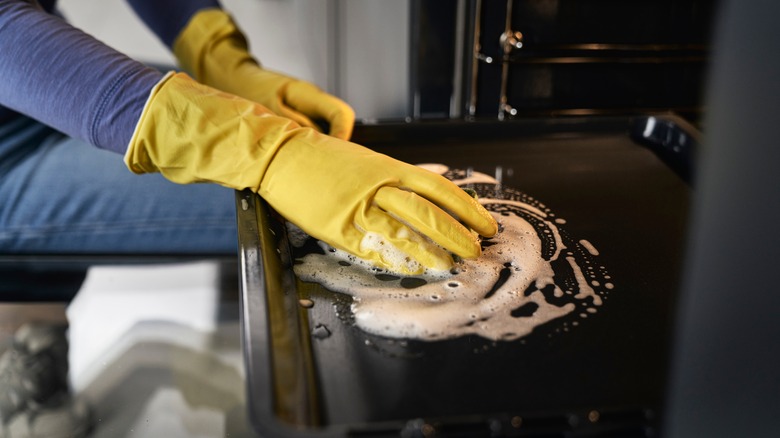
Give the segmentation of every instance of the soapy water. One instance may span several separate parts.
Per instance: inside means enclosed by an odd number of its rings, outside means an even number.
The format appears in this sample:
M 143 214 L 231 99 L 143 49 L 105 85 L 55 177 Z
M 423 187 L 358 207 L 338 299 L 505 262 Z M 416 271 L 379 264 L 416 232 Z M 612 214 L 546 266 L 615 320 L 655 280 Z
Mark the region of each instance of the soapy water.
M 590 241 L 572 239 L 560 226 L 566 223 L 542 203 L 522 192 L 502 185 L 498 180 L 485 174 L 449 168 L 436 164 L 421 166 L 443 175 L 460 186 L 476 191 L 480 202 L 499 222 L 499 231 L 496 236 L 482 240 L 483 255 L 478 259 L 460 261 L 450 272 L 430 272 L 415 276 L 404 276 L 373 267 L 367 262 L 317 241 L 319 249 L 303 254 L 301 248 L 313 248 L 300 233 L 291 241 L 298 249 L 294 271 L 302 281 L 317 282 L 329 290 L 353 296 L 350 321 L 366 332 L 384 337 L 426 340 L 448 339 L 468 335 L 476 335 L 493 340 L 514 340 L 527 336 L 542 324 L 559 323 L 558 331 L 568 331 L 579 325 L 580 321 L 597 313 L 614 287 L 606 268 L 597 262 L 598 250 Z

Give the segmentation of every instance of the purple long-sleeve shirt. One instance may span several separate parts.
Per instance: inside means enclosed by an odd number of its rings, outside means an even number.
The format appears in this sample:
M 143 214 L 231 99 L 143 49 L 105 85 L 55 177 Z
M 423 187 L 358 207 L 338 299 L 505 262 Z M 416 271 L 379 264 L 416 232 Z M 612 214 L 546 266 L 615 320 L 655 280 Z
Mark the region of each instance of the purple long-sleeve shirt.
M 56 0 L 41 1 L 40 4 L 23 0 L 0 0 L 0 106 L 0 121 L 11 116 L 8 109 L 27 115 L 71 136 L 84 140 L 98 147 L 121 153 L 125 151 L 152 87 L 162 78 L 162 73 L 125 56 L 50 13 Z M 169 47 L 195 12 L 203 8 L 219 7 L 218 0 L 128 0 L 131 6 L 152 31 Z

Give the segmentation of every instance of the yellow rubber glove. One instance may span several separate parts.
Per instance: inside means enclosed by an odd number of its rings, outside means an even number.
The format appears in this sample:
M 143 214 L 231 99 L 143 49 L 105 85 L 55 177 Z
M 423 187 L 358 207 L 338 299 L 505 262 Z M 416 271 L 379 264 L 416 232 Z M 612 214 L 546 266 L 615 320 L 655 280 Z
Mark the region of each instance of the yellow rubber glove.
M 477 237 L 455 219 L 486 237 L 497 233 L 497 223 L 476 200 L 442 176 L 374 152 L 364 147 L 301 127 L 291 120 L 273 115 L 261 105 L 198 83 L 183 73 L 167 75 L 153 90 L 139 121 L 125 156 L 125 164 L 135 173 L 159 172 L 176 183 L 211 182 L 239 190 L 249 188 L 261 196 L 284 217 L 314 237 L 390 270 L 407 274 L 418 274 L 425 267 L 440 270 L 449 269 L 453 262 L 450 254 L 428 240 L 463 258 L 475 258 L 481 254 Z M 393 247 L 407 255 L 409 260 L 395 257 Z
M 319 129 L 312 120 L 325 120 L 329 125 L 329 134 L 348 141 L 352 132 L 355 116 L 351 107 L 340 99 L 322 91 L 313 84 L 264 69 L 248 52 L 247 41 L 230 16 L 220 9 L 205 9 L 195 14 L 175 40 L 173 46 L 174 53 L 182 68 L 194 75 L 195 79 L 204 84 L 237 95 L 264 105 L 278 115 L 292 119 L 300 125 Z

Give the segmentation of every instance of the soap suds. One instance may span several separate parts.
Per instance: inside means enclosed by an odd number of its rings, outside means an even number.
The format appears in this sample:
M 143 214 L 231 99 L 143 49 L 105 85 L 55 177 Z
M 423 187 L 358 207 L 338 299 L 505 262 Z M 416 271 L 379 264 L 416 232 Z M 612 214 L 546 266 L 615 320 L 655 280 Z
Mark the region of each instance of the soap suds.
M 480 201 L 499 222 L 499 233 L 492 238 L 482 240 L 483 254 L 478 260 L 461 260 L 451 272 L 438 271 L 414 276 L 404 276 L 378 269 L 346 253 L 332 249 L 321 243 L 322 251 L 299 254 L 294 269 L 301 280 L 320 283 L 329 290 L 353 296 L 351 308 L 354 323 L 364 331 L 385 337 L 433 340 L 452 338 L 471 334 L 494 340 L 512 340 L 527 336 L 540 325 L 560 320 L 563 327 L 578 327 L 578 320 L 595 314 L 604 303 L 606 291 L 615 288 L 606 270 L 594 261 L 599 252 L 586 240 L 573 240 L 559 226 L 565 223 L 539 201 L 517 190 L 499 185 L 494 178 L 478 172 L 454 170 L 442 165 L 424 165 L 429 169 L 441 174 L 458 184 L 476 190 Z

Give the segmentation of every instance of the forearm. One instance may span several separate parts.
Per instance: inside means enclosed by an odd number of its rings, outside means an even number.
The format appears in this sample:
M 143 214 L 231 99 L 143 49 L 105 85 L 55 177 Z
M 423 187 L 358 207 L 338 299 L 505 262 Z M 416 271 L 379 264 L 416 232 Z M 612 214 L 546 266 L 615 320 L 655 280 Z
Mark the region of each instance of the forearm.
M 141 19 L 158 37 L 167 47 L 171 48 L 174 41 L 187 24 L 194 14 L 200 10 L 208 8 L 222 8 L 218 0 L 126 0 Z
M 102 148 L 124 153 L 151 89 L 161 78 L 162 74 L 126 57 L 58 18 L 48 14 L 22 1 L 0 0 L 0 104 L 39 120 L 73 137 L 81 139 Z

